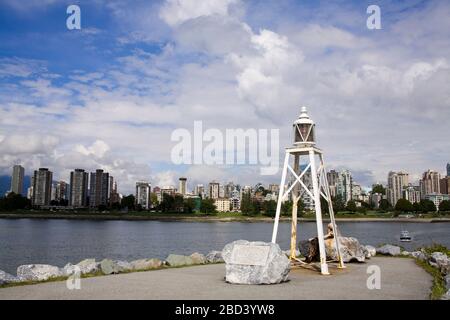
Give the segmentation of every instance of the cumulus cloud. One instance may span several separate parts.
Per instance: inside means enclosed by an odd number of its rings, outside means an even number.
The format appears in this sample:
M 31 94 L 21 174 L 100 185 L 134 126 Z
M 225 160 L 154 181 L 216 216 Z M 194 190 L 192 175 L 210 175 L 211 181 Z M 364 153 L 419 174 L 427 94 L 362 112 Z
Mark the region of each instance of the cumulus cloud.
M 228 15 L 229 6 L 238 2 L 240 0 L 206 0 L 202 1 L 190 0 L 167 0 L 162 7 L 160 11 L 160 16 L 165 22 L 171 26 L 176 26 L 189 20 L 204 16 L 217 15 Z
M 221 167 L 207 166 L 177 167 L 170 163 L 171 133 L 176 127 L 192 130 L 193 120 L 202 120 L 205 128 L 280 128 L 281 148 L 291 145 L 291 123 L 298 116 L 300 105 L 307 105 L 317 125 L 318 144 L 325 152 L 328 168 L 348 168 L 355 173 L 356 181 L 368 186 L 375 181 L 384 181 L 389 170 L 408 170 L 412 175 L 430 168 L 439 169 L 449 160 L 448 124 L 442 120 L 450 117 L 449 64 L 450 48 L 445 31 L 449 20 L 441 18 L 450 8 L 444 1 L 430 1 L 419 6 L 391 4 L 385 9 L 395 18 L 383 23 L 383 30 L 365 31 L 365 14 L 351 4 L 329 4 L 295 11 L 278 2 L 259 4 L 256 10 L 249 10 L 242 15 L 234 14 L 233 7 L 243 5 L 238 1 L 191 1 L 169 0 L 161 6 L 140 2 L 133 8 L 120 1 L 109 1 L 106 5 L 120 22 L 130 28 L 130 32 L 115 34 L 120 53 L 105 66 L 56 78 L 49 77 L 45 65 L 28 63 L 20 58 L 1 60 L 0 76 L 3 91 L 0 95 L 1 168 L 8 168 L 19 156 L 31 166 L 50 165 L 64 177 L 73 168 L 83 166 L 90 170 L 102 166 L 115 175 L 126 192 L 133 192 L 134 181 L 151 179 L 153 185 L 176 185 L 178 176 L 184 175 L 193 183 L 207 183 L 212 179 L 253 184 L 259 180 L 276 182 L 278 177 L 259 177 L 259 167 Z M 11 132 L 21 136 L 24 144 L 19 155 L 14 153 Z M 157 51 L 143 46 L 127 51 L 125 47 L 140 41 L 159 47 Z M 171 32 L 165 32 L 161 26 L 154 27 L 158 14 Z M 43 137 L 58 137 L 58 141 L 38 146 Z M 150 172 L 151 163 L 163 164 L 160 172 Z M 273 9 L 284 16 L 273 15 Z

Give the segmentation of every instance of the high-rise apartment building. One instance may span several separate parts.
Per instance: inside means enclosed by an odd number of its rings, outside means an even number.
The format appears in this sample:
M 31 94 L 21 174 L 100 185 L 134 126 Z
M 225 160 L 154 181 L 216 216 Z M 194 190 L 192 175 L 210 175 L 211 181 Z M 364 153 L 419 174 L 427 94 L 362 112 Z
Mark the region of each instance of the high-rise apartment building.
M 179 180 L 179 188 L 178 193 L 182 195 L 183 196 L 185 196 L 187 192 L 187 178 L 183 177 L 180 177 Z
M 338 172 L 334 170 L 329 170 L 331 171 L 327 172 L 327 178 L 329 186 L 331 196 L 334 197 L 336 197 L 337 191 L 337 186 L 339 179 L 339 174 Z
M 235 190 L 235 186 L 233 182 L 230 182 L 226 184 L 224 188 L 224 197 L 227 198 L 231 198 L 231 193 Z
M 96 172 L 91 172 L 90 175 L 89 206 L 93 208 L 97 207 L 101 205 L 106 206 L 108 205 L 109 195 L 109 173 L 105 172 L 101 169 L 97 169 Z
M 151 208 L 151 197 L 150 199 L 151 191 L 151 184 L 147 182 L 142 181 L 140 182 L 136 182 L 136 194 L 135 199 L 136 205 L 140 205 L 143 209 L 147 210 Z
M 88 174 L 85 170 L 81 169 L 76 169 L 70 173 L 70 184 L 69 201 L 69 205 L 75 207 L 86 207 L 88 203 L 87 204 L 88 194 Z
M 209 183 L 209 188 L 208 197 L 211 199 L 218 199 L 219 197 L 220 188 L 220 184 L 218 182 L 214 182 L 214 181 Z
M 194 194 L 199 196 L 203 198 L 205 198 L 205 189 L 203 184 L 198 184 L 195 186 L 194 193 Z
M 388 185 L 386 191 L 387 195 L 387 199 L 392 206 L 395 206 L 399 199 L 403 198 L 403 192 L 404 188 L 408 186 L 408 182 L 409 178 L 408 173 L 404 172 L 394 172 L 390 171 L 388 175 Z
M 47 169 L 49 168 L 40 168 L 34 171 L 33 187 L 33 191 L 32 202 L 33 206 L 42 206 L 49 205 L 51 200 L 52 182 L 52 172 Z
M 347 170 L 343 170 L 345 171 L 340 172 L 338 178 L 336 186 L 336 196 L 340 197 L 342 201 L 347 205 L 348 201 L 352 200 L 352 193 L 353 195 L 352 188 L 353 184 L 351 172 Z
M 421 197 L 424 199 L 426 195 L 431 194 L 439 194 L 440 192 L 440 175 L 437 171 L 428 170 L 427 171 L 423 173 L 422 179 L 420 181 Z
M 52 200 L 54 200 L 62 204 L 62 201 L 68 200 L 69 187 L 67 183 L 64 181 L 60 181 L 53 183 L 54 190 L 52 190 Z
M 445 178 L 440 179 L 440 193 L 443 194 L 449 194 L 450 196 L 450 176 L 443 177 Z
M 410 185 L 404 189 L 403 194 L 403 198 L 411 202 L 412 203 L 420 202 L 421 198 L 420 186 L 414 186 Z
M 269 188 L 270 193 L 278 195 L 279 191 L 279 185 L 277 184 L 269 184 L 268 190 Z
M 12 192 L 16 194 L 22 194 L 23 190 L 24 170 L 24 168 L 20 165 L 14 165 L 13 168 L 11 180 L 11 192 Z

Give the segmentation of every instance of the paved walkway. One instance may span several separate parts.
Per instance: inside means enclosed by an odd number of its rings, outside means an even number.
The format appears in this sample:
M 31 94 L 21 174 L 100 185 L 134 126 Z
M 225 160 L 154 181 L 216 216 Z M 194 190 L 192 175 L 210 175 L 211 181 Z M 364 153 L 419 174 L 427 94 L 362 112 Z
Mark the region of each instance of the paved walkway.
M 224 282 L 225 265 L 221 264 L 169 269 L 98 277 L 81 279 L 81 290 L 68 290 L 65 282 L 54 282 L 0 289 L 0 299 L 404 299 L 427 299 L 432 283 L 431 276 L 415 264 L 412 259 L 376 257 L 363 264 L 350 263 L 346 269 L 340 270 L 330 266 L 331 276 L 323 276 L 314 271 L 305 269 L 293 269 L 290 273 L 290 281 L 279 285 L 232 285 Z M 381 269 L 381 290 L 368 290 L 366 284 L 368 275 L 367 270 L 368 265 L 378 265 Z

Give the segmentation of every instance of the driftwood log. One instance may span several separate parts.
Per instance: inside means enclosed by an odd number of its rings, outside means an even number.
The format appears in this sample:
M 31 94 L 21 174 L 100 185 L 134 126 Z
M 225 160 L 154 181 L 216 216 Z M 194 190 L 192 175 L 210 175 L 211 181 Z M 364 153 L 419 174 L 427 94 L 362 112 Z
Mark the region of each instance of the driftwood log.
M 318 237 L 314 237 L 307 240 L 300 241 L 299 244 L 299 250 L 300 252 L 305 258 L 304 262 L 308 263 L 321 261 L 320 260 L 320 255 Z M 324 236 L 324 240 L 328 240 L 329 241 L 334 238 L 333 226 L 330 222 L 327 227 L 327 229 L 328 233 Z

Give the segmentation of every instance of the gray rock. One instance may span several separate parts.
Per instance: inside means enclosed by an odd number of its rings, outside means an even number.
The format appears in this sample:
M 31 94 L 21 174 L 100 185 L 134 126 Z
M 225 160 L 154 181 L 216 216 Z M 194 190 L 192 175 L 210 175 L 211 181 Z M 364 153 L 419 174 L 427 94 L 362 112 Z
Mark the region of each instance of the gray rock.
M 385 244 L 387 245 L 383 245 L 383 246 L 376 249 L 377 253 L 384 255 L 397 256 L 401 254 L 401 248 L 397 246 L 389 245 L 391 244 Z
M 222 252 L 220 251 L 210 251 L 206 256 L 207 262 L 210 263 L 223 263 L 224 261 L 222 256 Z
M 402 251 L 401 254 L 403 256 L 411 256 L 412 255 L 411 252 L 406 251 Z
M 139 259 L 131 262 L 131 267 L 132 265 L 133 270 L 143 270 L 160 268 L 162 265 L 162 261 L 158 259 Z
M 238 240 L 226 245 L 222 251 L 222 255 L 226 265 L 226 281 L 230 283 L 241 284 L 274 284 L 283 282 L 287 280 L 290 269 L 290 261 L 277 244 L 262 242 L 251 242 L 244 240 Z M 236 264 L 231 261 L 232 253 L 236 245 L 263 246 L 268 246 L 270 249 L 264 265 L 256 265 Z
M 450 290 L 450 275 L 446 275 L 445 279 L 446 285 L 446 289 L 449 290 Z
M 376 256 L 376 248 L 373 246 L 369 245 L 365 245 L 364 247 L 366 256 L 366 258 L 368 258 Z
M 100 263 L 100 268 L 103 274 L 107 275 L 112 274 L 116 274 L 120 272 L 120 266 L 114 261 L 110 259 L 103 259 Z
M 86 274 L 98 272 L 100 269 L 100 263 L 96 262 L 95 259 L 87 259 L 83 260 L 77 264 L 76 264 L 80 269 L 82 274 Z
M 431 255 L 429 263 L 434 266 L 440 270 L 442 274 L 446 275 L 450 273 L 450 260 L 447 255 L 440 252 L 433 252 Z
M 51 278 L 58 277 L 63 275 L 58 267 L 50 265 L 42 264 L 32 264 L 28 265 L 22 265 L 17 268 L 17 276 L 22 279 L 26 281 L 43 281 L 47 280 Z
M 439 299 L 444 300 L 450 300 L 450 290 L 449 290 Z
M 118 261 L 114 261 L 117 265 L 120 273 L 121 272 L 127 272 L 133 270 L 133 267 L 130 262 L 128 262 L 123 260 L 119 260 Z
M 204 255 L 197 252 L 196 252 L 192 254 L 191 253 L 190 257 L 193 261 L 194 264 L 206 264 L 207 262 L 206 257 Z
M 287 250 L 283 250 L 283 253 L 288 257 L 290 257 L 291 253 L 291 250 L 289 249 Z M 296 249 L 295 253 L 296 257 L 300 256 L 300 250 L 298 249 Z
M 343 262 L 352 262 L 350 261 L 365 262 L 366 257 L 365 247 L 361 245 L 357 239 L 353 237 L 343 237 L 339 236 L 338 238 Z M 325 247 L 326 253 L 328 258 L 334 260 L 338 260 L 338 257 L 336 248 L 335 239 L 327 239 L 325 242 Z
M 194 263 L 193 259 L 191 257 L 187 256 L 174 254 L 170 254 L 166 259 L 166 263 L 167 262 L 169 266 L 175 267 L 180 266 L 193 265 Z
M 76 265 L 71 264 L 73 263 L 68 263 L 61 269 L 60 270 L 60 271 L 63 276 L 68 276 L 72 275 L 77 272 L 77 271 L 81 273 L 81 268 Z
M 11 283 L 15 283 L 23 281 L 22 280 L 21 278 L 14 276 L 1 270 L 0 271 L 0 286 L 3 285 Z
M 415 252 L 411 252 L 411 255 L 415 258 L 419 260 L 423 261 L 427 260 L 427 257 L 424 252 L 420 251 L 413 251 Z

